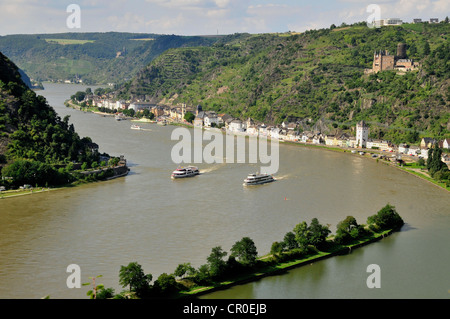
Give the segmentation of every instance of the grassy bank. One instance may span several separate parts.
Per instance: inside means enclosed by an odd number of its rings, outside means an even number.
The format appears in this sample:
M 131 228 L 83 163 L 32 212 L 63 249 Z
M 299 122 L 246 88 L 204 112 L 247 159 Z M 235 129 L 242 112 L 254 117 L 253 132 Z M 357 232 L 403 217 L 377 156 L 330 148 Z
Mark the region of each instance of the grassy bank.
M 308 254 L 300 258 L 291 258 L 287 260 L 279 261 L 283 256 L 276 257 L 270 254 L 258 258 L 258 262 L 256 267 L 250 271 L 242 273 L 222 281 L 215 282 L 211 285 L 199 286 L 195 286 L 185 290 L 181 291 L 177 294 L 176 298 L 194 298 L 202 295 L 229 288 L 233 286 L 259 280 L 268 276 L 278 275 L 292 269 L 307 265 L 329 258 L 340 255 L 344 255 L 349 253 L 353 250 L 378 241 L 393 233 L 395 230 L 391 229 L 380 232 L 372 232 L 371 234 L 345 245 L 334 244 L 331 238 L 328 242 L 327 248 L 322 250 L 312 248 Z M 180 284 L 188 286 L 191 284 L 188 279 L 180 280 Z

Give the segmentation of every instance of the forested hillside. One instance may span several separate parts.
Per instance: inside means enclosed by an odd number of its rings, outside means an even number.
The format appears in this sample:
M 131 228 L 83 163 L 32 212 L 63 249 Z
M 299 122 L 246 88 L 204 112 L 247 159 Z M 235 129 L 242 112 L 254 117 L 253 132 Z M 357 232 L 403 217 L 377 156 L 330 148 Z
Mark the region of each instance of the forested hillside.
M 226 38 L 210 47 L 182 48 L 169 50 L 157 58 L 118 91 L 118 97 L 131 99 L 135 98 L 156 97 L 165 103 L 171 99 L 176 103 L 200 104 L 206 109 L 227 113 L 242 119 L 250 117 L 263 122 L 278 123 L 288 120 L 310 119 L 312 123 L 320 120 L 335 128 L 345 129 L 362 119 L 370 123 L 372 137 L 385 138 L 395 142 L 416 142 L 421 134 L 439 137 L 449 137 L 450 69 L 449 24 L 405 24 L 401 26 L 369 29 L 363 22 L 350 26 L 308 31 L 302 34 L 282 34 L 236 35 Z M 420 70 L 401 74 L 394 71 L 385 71 L 374 74 L 365 74 L 365 69 L 371 69 L 375 51 L 386 50 L 395 55 L 398 43 L 407 43 L 407 57 L 422 64 Z
M 5 56 L 0 51 L 0 167 L 1 175 L 8 178 L 7 180 L 1 179 L 0 184 L 17 187 L 26 183 L 39 186 L 64 184 L 72 180 L 73 176 L 64 168 L 71 165 L 72 161 L 87 162 L 98 161 L 98 154 L 92 152 L 92 141 L 89 137 L 81 138 L 75 131 L 73 125 L 69 123 L 69 117 L 60 118 L 52 107 L 48 105 L 44 97 L 38 95 L 26 86 L 22 80 L 18 68 Z
M 0 36 L 0 50 L 35 81 L 60 81 L 81 79 L 85 84 L 96 84 L 117 83 L 130 78 L 139 70 L 167 49 L 186 46 L 208 46 L 215 42 L 218 38 L 210 37 L 196 37 L 134 33 L 106 32 L 108 33 L 73 33 Z

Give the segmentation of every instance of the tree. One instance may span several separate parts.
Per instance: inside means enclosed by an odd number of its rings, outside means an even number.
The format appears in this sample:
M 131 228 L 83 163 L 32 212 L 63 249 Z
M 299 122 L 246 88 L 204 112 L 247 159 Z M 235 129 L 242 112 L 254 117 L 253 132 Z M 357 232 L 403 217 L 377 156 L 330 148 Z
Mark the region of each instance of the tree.
M 178 285 L 175 279 L 175 276 L 171 274 L 170 275 L 166 273 L 162 273 L 157 279 L 155 282 L 154 286 L 158 292 L 158 293 L 163 294 L 168 294 L 177 290 Z
M 255 245 L 252 239 L 248 237 L 243 237 L 240 241 L 236 242 L 231 248 L 232 256 L 238 259 L 239 262 L 246 266 L 252 266 L 256 263 L 257 255 L 257 250 Z
M 429 55 L 431 51 L 430 50 L 430 46 L 428 42 L 429 41 L 425 41 L 423 48 L 423 54 L 424 56 L 428 56 Z
M 136 292 L 137 295 L 140 296 L 144 295 L 150 288 L 150 283 L 152 279 L 152 274 L 145 274 L 141 266 L 136 262 L 132 262 L 125 266 L 121 266 L 119 273 L 119 283 L 124 287 L 129 286 L 129 290 Z
M 186 274 L 189 275 L 193 275 L 195 274 L 195 270 L 194 267 L 192 267 L 190 263 L 182 263 L 184 264 L 179 264 L 174 272 L 174 275 L 178 277 L 182 277 Z
M 187 122 L 192 123 L 194 121 L 195 117 L 195 115 L 194 114 L 190 112 L 186 112 L 185 116 L 184 117 L 184 118 Z
M 380 210 L 376 215 L 369 216 L 367 220 L 368 224 L 375 224 L 380 230 L 395 229 L 401 227 L 404 223 L 403 219 L 399 215 L 395 209 L 395 207 L 389 204 L 388 204 Z
M 285 234 L 282 244 L 283 245 L 283 249 L 287 250 L 291 250 L 297 248 L 298 248 L 298 244 L 295 238 L 295 234 L 293 232 L 289 232 Z
M 313 245 L 313 246 L 317 247 L 321 246 L 325 241 L 326 243 L 326 239 L 331 232 L 328 227 L 329 226 L 324 226 L 320 224 L 317 218 L 313 218 L 309 227 L 309 244 Z
M 295 226 L 293 231 L 295 236 L 295 239 L 297 243 L 300 248 L 305 248 L 308 246 L 309 242 L 308 235 L 309 231 L 307 223 L 304 221 Z
M 218 277 L 224 273 L 226 266 L 225 268 L 226 263 L 223 259 L 227 254 L 227 252 L 223 251 L 221 247 L 217 245 L 217 247 L 212 248 L 211 254 L 207 257 L 207 261 L 209 266 L 209 271 L 212 277 Z
M 273 256 L 274 258 L 278 258 L 281 254 L 283 250 L 283 244 L 277 241 L 275 241 L 274 243 L 273 241 L 270 252 Z
M 335 238 L 334 237 L 335 242 L 340 243 L 340 244 L 347 243 L 352 238 L 351 233 L 353 229 L 358 227 L 356 220 L 353 216 L 347 216 L 345 219 L 337 224 L 337 228 Z

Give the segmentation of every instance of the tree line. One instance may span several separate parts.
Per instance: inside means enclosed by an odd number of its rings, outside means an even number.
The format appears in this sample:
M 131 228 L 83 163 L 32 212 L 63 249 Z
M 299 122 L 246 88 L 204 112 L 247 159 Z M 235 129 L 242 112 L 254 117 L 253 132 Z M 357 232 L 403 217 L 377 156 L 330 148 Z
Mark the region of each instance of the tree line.
M 291 260 L 296 260 L 315 255 L 320 251 L 327 252 L 337 252 L 347 245 L 360 241 L 373 238 L 375 234 L 390 230 L 399 230 L 405 223 L 393 206 L 388 204 L 375 214 L 368 217 L 366 225 L 358 224 L 354 216 L 348 216 L 337 224 L 336 234 L 331 235 L 330 226 L 320 224 L 317 218 L 313 218 L 309 226 L 304 220 L 296 225 L 292 231 L 286 233 L 282 241 L 274 241 L 269 255 L 258 258 L 258 252 L 254 241 L 249 237 L 245 236 L 233 245 L 228 253 L 220 246 L 213 247 L 210 254 L 206 259 L 206 263 L 196 268 L 189 263 L 180 263 L 172 273 L 163 273 L 153 282 L 153 274 L 145 273 L 139 262 L 130 262 L 127 266 L 121 265 L 119 272 L 119 284 L 125 289 L 117 295 L 113 288 L 106 288 L 102 285 L 100 289 L 92 288 L 96 291 L 95 299 L 127 299 L 168 298 L 181 296 L 183 291 L 193 290 L 200 287 L 217 285 L 224 281 L 232 281 L 244 275 L 263 271 L 269 267 Z M 89 290 L 87 295 L 94 299 L 93 290 Z

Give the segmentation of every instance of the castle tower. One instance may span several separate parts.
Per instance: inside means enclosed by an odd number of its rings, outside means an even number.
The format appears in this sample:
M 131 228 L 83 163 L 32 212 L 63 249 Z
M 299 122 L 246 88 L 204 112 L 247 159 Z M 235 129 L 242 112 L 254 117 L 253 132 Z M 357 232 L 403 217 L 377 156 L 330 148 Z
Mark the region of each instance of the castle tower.
M 368 140 L 369 132 L 369 128 L 364 121 L 360 121 L 362 122 L 357 123 L 356 128 L 356 142 L 359 148 L 365 148 Z
M 401 59 L 405 59 L 407 55 L 406 54 L 406 44 L 404 43 L 399 43 L 397 47 L 397 54 L 396 58 Z

